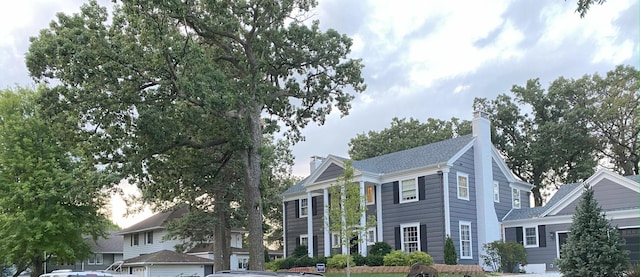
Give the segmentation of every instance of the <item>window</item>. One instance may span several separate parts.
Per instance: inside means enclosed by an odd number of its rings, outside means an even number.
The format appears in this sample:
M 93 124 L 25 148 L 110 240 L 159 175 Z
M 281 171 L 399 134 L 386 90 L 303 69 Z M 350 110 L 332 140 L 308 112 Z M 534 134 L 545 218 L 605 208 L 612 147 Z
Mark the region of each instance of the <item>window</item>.
M 150 231 L 145 233 L 146 239 L 146 243 L 149 244 L 153 244 L 153 231 Z
M 420 243 L 419 238 L 419 226 L 416 222 L 416 224 L 401 225 L 401 233 L 402 250 L 406 253 L 410 253 L 415 252 L 420 250 L 419 247 Z
M 302 198 L 301 200 L 300 198 L 300 202 L 299 209 L 300 209 L 299 213 L 300 217 L 304 217 L 308 216 L 308 199 L 306 198 Z
M 91 254 L 88 259 L 88 264 L 91 265 L 102 265 L 103 263 L 103 254 L 101 253 L 97 253 L 99 254 Z
M 132 246 L 137 245 L 139 245 L 139 233 L 134 233 L 131 238 L 131 244 Z
M 415 178 L 414 179 L 410 179 L 404 180 L 400 182 L 400 203 L 407 202 L 412 202 L 417 200 L 417 182 Z
M 537 227 L 525 227 L 524 230 L 525 237 L 524 240 L 524 246 L 527 247 L 538 247 L 538 240 Z
M 493 198 L 495 203 L 499 203 L 500 201 L 500 186 L 498 181 L 494 181 L 493 186 L 493 192 L 494 196 Z
M 520 190 L 516 189 L 517 188 L 512 188 L 512 207 L 515 208 L 519 209 L 521 207 L 520 200 Z
M 469 200 L 469 192 L 468 175 L 463 173 L 457 173 L 457 187 L 458 199 Z
M 241 258 L 238 258 L 238 269 L 243 270 L 249 269 L 248 268 L 248 261 L 249 259 L 245 257 Z
M 306 234 L 302 235 L 300 235 L 300 245 L 303 245 L 308 246 L 308 235 Z
M 373 186 L 369 186 L 367 187 L 366 188 L 366 204 L 368 205 L 375 204 L 375 189 Z
M 374 228 L 368 228 L 367 231 L 367 245 L 371 245 L 375 243 L 376 241 L 376 229 Z
M 340 235 L 337 233 L 332 233 L 331 236 L 331 247 L 334 248 L 340 248 L 341 246 L 341 242 Z
M 471 259 L 473 258 L 472 254 L 472 250 L 471 223 L 469 222 L 461 221 L 459 224 L 459 229 L 460 251 L 460 259 Z

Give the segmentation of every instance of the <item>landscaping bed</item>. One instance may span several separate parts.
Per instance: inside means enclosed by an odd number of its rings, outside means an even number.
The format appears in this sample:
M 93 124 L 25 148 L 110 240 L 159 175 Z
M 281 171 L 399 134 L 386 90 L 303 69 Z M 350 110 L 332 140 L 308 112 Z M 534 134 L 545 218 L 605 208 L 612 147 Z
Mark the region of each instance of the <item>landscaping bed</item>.
M 479 275 L 485 274 L 481 266 L 477 265 L 454 265 L 434 264 L 433 267 L 440 273 L 460 274 Z M 399 273 L 408 274 L 410 270 L 410 266 L 355 266 L 351 268 L 351 273 Z M 287 270 L 291 272 L 317 272 L 315 267 L 297 267 Z M 338 269 L 328 268 L 326 272 L 329 273 L 345 273 L 347 269 Z

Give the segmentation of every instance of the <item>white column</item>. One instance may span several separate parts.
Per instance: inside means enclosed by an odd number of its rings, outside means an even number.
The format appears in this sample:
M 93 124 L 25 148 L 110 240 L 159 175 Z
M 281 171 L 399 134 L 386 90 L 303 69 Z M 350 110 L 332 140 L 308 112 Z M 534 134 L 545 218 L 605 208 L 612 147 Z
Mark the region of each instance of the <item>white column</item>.
M 331 254 L 330 228 L 329 227 L 330 222 L 329 221 L 329 195 L 328 188 L 324 188 L 323 191 L 323 201 L 324 205 L 323 209 L 324 227 L 324 256 L 328 258 Z
M 376 192 L 376 196 L 375 194 L 376 200 L 375 199 L 376 210 L 376 217 L 377 229 L 376 233 L 378 238 L 377 239 L 378 243 L 379 242 L 383 241 L 383 226 L 382 211 L 382 207 L 381 188 L 382 184 L 376 184 L 375 186 Z
M 445 235 L 451 236 L 451 229 L 450 214 L 449 199 L 450 195 L 449 194 L 449 182 L 448 180 L 449 168 L 444 168 L 442 171 L 443 192 L 444 196 L 444 211 L 445 231 Z
M 284 200 L 282 203 L 283 214 L 282 219 L 283 217 L 282 227 L 283 229 L 283 257 L 287 258 L 287 240 L 286 233 L 284 230 L 286 230 L 286 208 Z
M 314 246 L 313 239 L 313 226 L 312 213 L 313 215 L 312 208 L 313 208 L 312 201 L 312 197 L 311 192 L 307 192 L 307 223 L 308 249 L 308 255 L 309 257 L 313 257 L 313 244 Z
M 360 244 L 359 251 L 362 256 L 366 256 L 367 254 L 367 231 L 366 227 L 367 225 L 366 218 L 367 218 L 366 214 L 366 210 L 362 214 L 360 219 L 360 223 L 363 229 L 365 229 L 360 232 Z M 360 181 L 360 193 L 361 199 L 360 203 L 361 207 L 365 207 L 366 208 L 365 182 L 364 181 Z

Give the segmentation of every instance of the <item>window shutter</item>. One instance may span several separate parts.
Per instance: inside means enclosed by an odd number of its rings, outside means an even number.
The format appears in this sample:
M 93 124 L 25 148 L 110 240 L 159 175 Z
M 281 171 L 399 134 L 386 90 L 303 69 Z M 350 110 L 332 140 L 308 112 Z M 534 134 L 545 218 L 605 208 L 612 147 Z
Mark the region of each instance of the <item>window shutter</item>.
M 299 204 L 300 206 L 299 200 L 295 200 L 295 216 L 296 218 L 300 218 L 299 209 L 300 209 L 299 206 L 300 208 Z
M 398 226 L 394 228 L 395 234 L 395 250 L 400 250 L 402 249 L 401 244 L 400 238 L 401 240 L 400 231 L 400 227 Z
M 426 177 L 422 176 L 418 178 L 418 194 L 419 200 L 425 200 L 426 198 L 426 191 L 425 178 Z M 425 250 L 424 252 L 426 252 Z
M 539 225 L 538 228 L 538 235 L 539 247 L 546 247 L 546 225 Z
M 421 251 L 427 253 L 428 253 L 427 236 L 427 227 L 425 224 L 421 224 L 423 225 L 420 225 L 420 235 Z
M 317 197 L 312 197 L 312 216 L 317 216 L 317 198 L 319 197 L 315 196 Z
M 300 237 L 298 236 L 296 236 L 296 247 L 300 245 Z
M 521 227 L 516 227 L 516 242 L 517 242 L 524 245 L 523 240 L 523 228 Z
M 399 182 L 397 181 L 395 182 L 393 182 L 393 195 L 394 199 L 393 202 L 394 204 L 398 204 L 399 202 Z
M 319 245 L 318 240 L 318 236 L 313 236 L 313 255 L 314 257 L 318 257 L 318 250 L 319 252 L 318 245 Z

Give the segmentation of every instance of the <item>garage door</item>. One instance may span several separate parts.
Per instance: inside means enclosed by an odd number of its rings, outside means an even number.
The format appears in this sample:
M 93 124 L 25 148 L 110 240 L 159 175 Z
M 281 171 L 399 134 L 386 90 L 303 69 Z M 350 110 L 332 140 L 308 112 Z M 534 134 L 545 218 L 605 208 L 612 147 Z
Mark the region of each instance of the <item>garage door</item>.
M 626 244 L 625 248 L 630 251 L 630 259 L 632 263 L 638 263 L 639 259 L 640 251 L 640 228 L 629 228 L 627 229 L 620 229 L 620 233 L 625 240 Z

